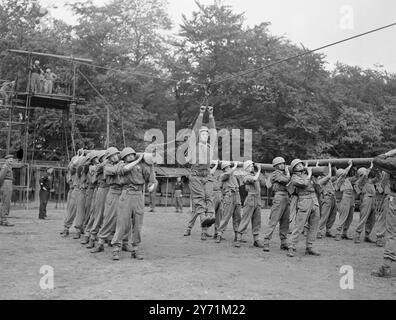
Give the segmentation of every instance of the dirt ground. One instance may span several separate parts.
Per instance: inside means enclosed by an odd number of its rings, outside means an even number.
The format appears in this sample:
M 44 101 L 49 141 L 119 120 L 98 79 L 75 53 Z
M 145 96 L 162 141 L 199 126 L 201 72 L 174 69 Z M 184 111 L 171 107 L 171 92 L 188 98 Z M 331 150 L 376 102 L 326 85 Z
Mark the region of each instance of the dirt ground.
M 355 244 L 351 241 L 336 242 L 328 238 L 316 241 L 316 248 L 322 253 L 321 257 L 304 256 L 304 245 L 302 240 L 295 258 L 289 258 L 279 250 L 279 238 L 275 236 L 269 254 L 253 247 L 250 232 L 245 238 L 249 241 L 240 248 L 232 247 L 233 232 L 229 229 L 224 236 L 227 240 L 217 245 L 211 238 L 202 243 L 197 223 L 190 238 L 182 236 L 190 213 L 175 213 L 173 208 L 158 208 L 156 213 L 146 212 L 143 230 L 143 248 L 146 260 L 140 261 L 130 258 L 130 253 L 123 252 L 120 261 L 111 261 L 111 248 L 106 248 L 104 253 L 92 254 L 76 240 L 71 237 L 64 239 L 60 237 L 65 209 L 54 209 L 54 204 L 49 204 L 49 220 L 37 220 L 38 210 L 34 208 L 27 211 L 15 209 L 11 211 L 10 219 L 16 226 L 12 228 L 0 227 L 0 286 L 0 299 L 396 299 L 396 279 L 378 279 L 370 276 L 370 271 L 381 262 L 383 249 L 367 243 Z M 54 267 L 54 290 L 41 290 L 39 284 L 41 276 L 39 271 L 42 264 Z M 340 289 L 340 268 L 344 265 L 351 265 L 354 271 L 354 290 L 344 290 Z M 262 210 L 262 231 L 266 226 L 269 210 Z M 355 216 L 351 231 L 355 228 L 358 212 Z

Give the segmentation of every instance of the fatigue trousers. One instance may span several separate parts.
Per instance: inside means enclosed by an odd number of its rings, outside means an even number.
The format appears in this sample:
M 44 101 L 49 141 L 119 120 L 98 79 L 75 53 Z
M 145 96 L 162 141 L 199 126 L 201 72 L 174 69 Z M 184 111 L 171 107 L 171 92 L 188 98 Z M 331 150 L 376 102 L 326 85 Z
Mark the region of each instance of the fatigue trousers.
M 215 229 L 215 233 L 217 233 L 219 228 L 220 224 L 223 214 L 224 210 L 222 192 L 220 191 L 215 191 L 214 194 L 213 203 L 214 201 L 215 217 L 215 223 L 214 225 Z
M 86 225 L 87 225 L 90 218 L 91 212 L 94 210 L 91 210 L 94 195 L 96 192 L 96 188 L 90 188 L 86 190 L 85 205 L 85 216 L 83 224 L 83 229 L 85 232 Z
M 77 209 L 74 224 L 75 229 L 82 233 L 84 231 L 83 226 L 84 221 L 85 217 L 85 208 L 86 196 L 87 190 L 85 189 L 79 189 L 79 191 L 77 197 Z
M 39 193 L 39 199 L 40 203 L 39 208 L 39 218 L 45 218 L 47 215 L 47 206 L 50 194 L 51 193 L 47 190 L 40 190 Z
M 386 229 L 386 219 L 387 213 L 389 209 L 389 198 L 391 198 L 387 195 L 383 195 L 381 196 L 380 205 L 382 205 L 378 209 L 379 213 L 378 214 L 376 225 L 376 235 L 378 241 L 378 239 L 382 239 L 385 237 Z
M 238 232 L 241 236 L 246 233 L 250 221 L 252 225 L 252 232 L 254 240 L 258 240 L 259 235 L 261 227 L 261 202 L 260 195 L 248 194 L 245 200 L 242 211 L 243 211 L 240 224 L 239 225 Z
M 308 225 L 306 241 L 306 248 L 312 248 L 314 241 L 315 243 L 320 217 L 319 204 L 316 197 L 316 194 L 312 194 L 311 196 L 299 196 L 297 202 L 297 211 L 294 225 L 292 233 L 290 237 L 289 248 L 296 249 L 300 236 L 304 230 L 304 226 Z
M 96 240 L 97 236 L 98 233 L 103 223 L 103 219 L 105 207 L 107 196 L 109 192 L 109 187 L 98 187 L 98 189 L 96 195 L 94 211 L 94 220 L 90 229 L 89 230 L 90 239 L 95 240 Z
M 71 197 L 71 194 L 73 190 L 70 186 L 70 188 L 68 192 L 66 201 L 67 201 L 66 205 L 66 209 L 67 211 L 69 210 L 69 206 Z
M 88 218 L 86 224 L 84 224 L 84 234 L 85 236 L 89 236 L 89 232 L 93 225 L 95 220 L 96 215 L 95 213 L 96 201 L 96 197 L 98 189 L 99 188 L 95 188 L 93 193 L 92 196 Z
M 360 235 L 363 230 L 364 227 L 365 231 L 365 236 L 368 237 L 371 233 L 373 229 L 375 222 L 375 210 L 376 200 L 375 196 L 371 197 L 367 196 L 364 196 L 360 207 L 360 219 L 355 231 L 357 235 Z
M 193 206 L 193 210 L 191 213 L 191 217 L 188 223 L 187 229 L 192 230 L 193 226 L 194 226 L 195 222 L 199 216 L 199 212 L 198 214 Z M 204 231 L 204 229 L 207 230 L 207 228 L 202 228 Z
M 143 224 L 144 210 L 144 199 L 142 191 L 127 190 L 123 190 L 118 202 L 116 226 L 116 230 L 111 243 L 115 246 L 115 250 L 120 250 L 124 242 L 129 242 L 133 251 L 137 250 L 141 241 L 141 232 Z M 129 233 L 132 237 L 128 240 Z
M 149 192 L 150 206 L 151 209 L 154 210 L 156 205 L 156 191 L 152 192 Z
M 114 189 L 110 188 L 107 195 L 106 200 L 103 217 L 103 224 L 98 233 L 99 243 L 103 245 L 108 238 L 113 236 L 116 228 L 117 216 L 117 211 L 118 203 L 121 193 L 121 189 Z
M 7 221 L 7 217 L 9 214 L 11 205 L 12 189 L 12 180 L 4 180 L 3 184 L 0 189 L 1 206 L 0 207 L 0 222 L 5 222 Z
M 289 212 L 290 210 L 289 225 L 289 232 L 287 233 L 291 233 L 292 231 L 292 227 L 294 223 L 297 211 L 297 205 L 298 199 L 297 195 L 295 195 L 293 194 L 290 199 Z
M 239 191 L 234 192 L 228 192 L 224 195 L 223 200 L 223 214 L 220 221 L 218 229 L 218 235 L 222 235 L 225 231 L 232 216 L 233 222 L 233 228 L 234 232 L 238 232 L 238 229 L 241 222 L 241 201 Z
M 176 211 L 178 211 L 182 212 L 183 210 L 182 191 L 180 190 L 176 190 L 175 193 L 175 203 Z
M 196 214 L 200 217 L 201 226 L 208 220 L 214 219 L 215 215 L 213 197 L 214 199 L 213 190 L 213 183 L 209 177 L 190 176 L 189 183 L 190 188 L 192 196 L 193 209 Z
M 289 230 L 290 209 L 289 206 L 289 199 L 288 195 L 286 191 L 282 192 L 276 192 L 273 201 L 269 218 L 268 227 L 268 231 L 264 235 L 264 241 L 268 243 L 271 239 L 278 223 L 279 223 L 279 234 L 282 245 L 287 243 L 287 234 Z
M 69 229 L 72 225 L 74 220 L 75 220 L 77 209 L 77 200 L 79 195 L 79 191 L 81 191 L 76 187 L 75 187 L 71 190 L 70 197 L 70 198 L 68 202 L 67 213 L 64 223 L 64 225 L 65 229 Z
M 389 210 L 387 211 L 386 222 L 385 245 L 384 255 L 384 259 L 389 259 L 393 261 L 396 261 L 396 197 L 390 195 L 389 200 Z
M 334 224 L 336 220 L 337 212 L 337 208 L 336 199 L 335 195 L 327 194 L 328 195 L 324 195 L 322 199 L 321 216 L 319 224 L 319 228 L 318 233 L 323 234 L 325 231 L 329 233 Z
M 339 219 L 337 224 L 336 225 L 337 235 L 341 235 L 342 234 L 346 235 L 349 228 L 351 224 L 353 219 L 354 209 L 355 207 L 354 202 L 354 198 L 353 194 L 349 194 L 343 193 L 341 203 L 340 201 L 339 208 Z

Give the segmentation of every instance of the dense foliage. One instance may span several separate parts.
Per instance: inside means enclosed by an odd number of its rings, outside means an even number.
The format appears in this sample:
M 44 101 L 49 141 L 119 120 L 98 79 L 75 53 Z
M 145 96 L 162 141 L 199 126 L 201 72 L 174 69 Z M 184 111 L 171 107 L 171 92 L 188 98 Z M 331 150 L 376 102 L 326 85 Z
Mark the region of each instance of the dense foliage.
M 11 48 L 91 58 L 96 66 L 80 65 L 79 69 L 100 92 L 101 97 L 78 72 L 76 93 L 88 102 L 76 108 L 76 147 L 103 148 L 105 142 L 106 122 L 106 104 L 111 110 L 111 144 L 121 148 L 126 144 L 142 151 L 145 145 L 143 140 L 144 132 L 150 128 L 159 128 L 166 132 L 166 121 L 174 120 L 178 129 L 191 127 L 200 106 L 205 100 L 205 85 L 210 83 L 208 101 L 213 105 L 218 128 L 240 129 L 248 128 L 253 130 L 253 157 L 255 161 L 269 162 L 274 156 L 282 155 L 289 160 L 295 157 L 305 158 L 336 157 L 367 157 L 395 147 L 396 129 L 396 75 L 388 73 L 380 67 L 373 70 L 338 63 L 331 72 L 326 67 L 326 57 L 322 54 L 312 54 L 216 84 L 220 80 L 240 72 L 256 68 L 277 60 L 300 53 L 306 50 L 283 38 L 272 35 L 268 30 L 269 22 L 246 28 L 243 14 L 235 13 L 229 6 L 216 2 L 212 5 L 197 4 L 195 11 L 184 17 L 176 35 L 171 35 L 172 23 L 167 14 L 165 0 L 114 0 L 101 8 L 89 2 L 74 3 L 70 7 L 78 18 L 78 24 L 72 27 L 40 11 L 38 5 L 27 0 L 0 0 L 0 79 L 22 79 L 26 73 L 26 57 L 8 53 L 7 49 Z M 47 160 L 65 160 L 65 136 L 59 111 L 31 112 L 29 132 L 30 141 L 28 158 Z M 42 58 L 40 64 L 51 67 L 59 75 L 63 85 L 70 83 L 72 68 L 66 61 Z M 12 147 L 15 152 L 21 145 L 26 134 L 22 131 L 13 131 Z M 3 155 L 7 136 L 5 123 L 1 122 L 0 148 Z M 7 113 L 1 110 L 2 120 L 7 119 Z M 20 86 L 26 85 L 20 80 Z

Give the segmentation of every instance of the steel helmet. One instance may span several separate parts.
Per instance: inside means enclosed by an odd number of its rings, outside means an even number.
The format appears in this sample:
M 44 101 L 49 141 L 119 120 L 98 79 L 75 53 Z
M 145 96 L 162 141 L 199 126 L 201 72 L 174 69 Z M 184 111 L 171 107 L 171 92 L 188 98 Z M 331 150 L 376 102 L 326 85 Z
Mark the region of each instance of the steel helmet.
M 282 157 L 277 157 L 273 159 L 272 164 L 274 167 L 280 164 L 282 164 L 286 163 L 285 159 Z
M 209 132 L 209 131 L 208 127 L 204 126 L 203 126 L 199 129 L 199 133 L 204 132 L 204 131 Z
M 118 154 L 119 152 L 119 150 L 118 149 L 114 147 L 109 147 L 111 148 L 108 148 L 106 152 L 107 154 L 107 156 L 105 157 L 109 158 L 113 155 Z
M 254 164 L 252 160 L 248 160 L 244 162 L 243 167 L 245 171 L 249 166 Z
M 127 147 L 123 149 L 120 154 L 121 158 L 122 159 L 123 159 L 127 156 L 131 154 L 136 154 L 135 150 L 134 149 L 130 147 Z
M 95 158 L 97 157 L 97 152 L 96 150 L 92 150 L 92 152 L 91 150 L 87 156 L 87 162 L 91 161 Z
M 303 163 L 303 161 L 299 159 L 294 159 L 291 163 L 291 169 L 294 170 L 295 166 L 300 163 Z
M 337 169 L 336 171 L 336 175 L 337 177 L 341 176 L 344 172 L 344 170 L 342 169 Z
M 357 174 L 360 176 L 367 174 L 366 168 L 362 167 L 357 170 Z
M 231 166 L 231 162 L 227 161 L 222 161 L 221 164 L 221 170 L 225 170 L 224 169 Z
M 97 152 L 97 157 L 99 160 L 104 156 L 106 155 L 106 150 L 100 150 L 98 151 Z

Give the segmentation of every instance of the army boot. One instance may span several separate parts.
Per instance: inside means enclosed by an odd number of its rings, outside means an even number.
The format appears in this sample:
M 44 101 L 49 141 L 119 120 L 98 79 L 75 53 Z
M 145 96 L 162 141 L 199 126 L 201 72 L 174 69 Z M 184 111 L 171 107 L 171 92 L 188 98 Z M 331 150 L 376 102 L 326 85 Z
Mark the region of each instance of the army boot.
M 92 251 L 91 249 L 91 253 L 96 253 L 103 252 L 104 250 L 104 245 L 102 243 L 98 243 L 93 249 Z

